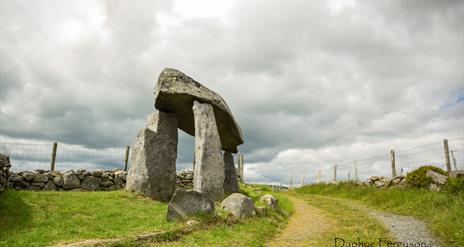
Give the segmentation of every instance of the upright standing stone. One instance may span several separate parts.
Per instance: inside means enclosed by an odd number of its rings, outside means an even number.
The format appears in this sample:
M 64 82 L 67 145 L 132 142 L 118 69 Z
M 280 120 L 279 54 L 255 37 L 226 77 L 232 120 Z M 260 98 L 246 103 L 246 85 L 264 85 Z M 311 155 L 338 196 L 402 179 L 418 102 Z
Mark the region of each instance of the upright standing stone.
M 222 200 L 224 196 L 224 191 L 223 187 L 224 181 L 224 163 L 221 150 L 221 144 L 213 110 L 213 106 L 209 104 L 204 104 L 194 101 L 193 106 L 195 129 L 195 166 L 193 187 L 195 191 L 206 194 L 210 198 L 213 200 Z
M 132 153 L 130 159 L 130 168 L 127 177 L 126 190 L 133 191 L 141 193 L 151 198 L 162 201 L 170 201 L 175 189 L 176 173 L 177 143 L 178 138 L 177 127 L 177 120 L 176 115 L 158 111 L 149 115 L 147 122 L 147 128 L 141 129 L 132 148 Z
M 226 194 L 230 194 L 239 192 L 239 187 L 236 170 L 232 153 L 225 150 L 224 155 L 225 174 L 224 185 L 224 191 Z

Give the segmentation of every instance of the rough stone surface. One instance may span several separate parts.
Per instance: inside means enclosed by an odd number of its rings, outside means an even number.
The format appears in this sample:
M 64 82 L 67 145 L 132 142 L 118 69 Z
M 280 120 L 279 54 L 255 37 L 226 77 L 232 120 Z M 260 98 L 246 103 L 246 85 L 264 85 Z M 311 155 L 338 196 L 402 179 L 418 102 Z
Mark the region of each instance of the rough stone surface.
M 55 176 L 53 179 L 53 183 L 59 187 L 62 187 L 64 183 L 63 176 L 61 175 L 57 175 L 59 176 Z
M 81 184 L 81 188 L 82 188 L 86 189 L 90 191 L 94 191 L 98 188 L 101 181 L 101 179 L 96 177 L 91 176 L 87 176 L 82 180 Z
M 130 161 L 131 166 L 127 178 L 126 190 L 138 192 L 156 200 L 169 201 L 175 189 L 176 175 L 177 141 L 178 137 L 177 128 L 177 122 L 176 115 L 158 111 L 149 116 L 148 127 L 141 130 L 140 131 L 133 146 Z
M 207 215 L 214 215 L 214 203 L 210 198 L 203 194 L 196 191 L 190 190 L 177 189 L 168 205 L 167 220 L 187 220 L 190 216 L 198 214 Z
M 80 181 L 76 174 L 73 172 L 72 171 L 65 173 L 63 176 L 63 188 L 66 189 L 70 189 L 79 188 L 80 186 Z
M 221 202 L 221 207 L 227 211 L 228 211 L 238 218 L 242 218 L 249 217 L 254 215 L 254 207 L 252 199 L 246 196 L 239 193 L 233 193 Z
M 33 180 L 32 181 L 32 182 L 37 183 L 43 183 L 48 181 L 48 177 L 45 175 L 41 173 L 36 173 L 34 176 Z
M 206 194 L 206 195 L 213 200 L 222 200 L 224 196 L 224 163 L 222 155 L 221 146 L 212 105 L 208 104 L 203 104 L 195 101 L 193 105 L 193 109 L 195 121 L 195 161 L 194 182 L 193 186 L 195 191 Z
M 224 193 L 227 194 L 236 193 L 240 191 L 239 185 L 237 177 L 237 173 L 236 170 L 232 153 L 225 151 L 223 160 L 224 160 L 225 171 L 224 186 L 223 184 L 224 189 Z
M 464 170 L 455 170 L 453 171 L 448 175 L 453 178 L 460 177 L 464 177 Z
M 45 185 L 42 190 L 47 191 L 56 191 L 58 187 L 51 181 L 48 181 Z
M 272 195 L 268 194 L 261 197 L 260 196 L 260 201 L 264 202 L 268 207 L 272 209 L 276 209 L 278 206 L 278 199 Z
M 192 111 L 192 106 L 194 101 L 211 104 L 214 108 L 214 112 L 216 117 L 217 125 L 223 150 L 229 151 L 235 153 L 237 152 L 237 146 L 243 143 L 243 138 L 241 130 L 224 99 L 218 94 L 197 82 L 183 73 L 175 69 L 165 68 L 160 75 L 155 90 L 155 105 L 156 109 L 167 112 L 173 112 L 177 115 L 179 128 L 191 135 L 196 135 L 194 125 L 194 119 Z
M 9 158 L 9 156 L 4 155 L 0 154 L 0 194 L 4 191 L 5 191 L 8 185 L 9 177 L 9 170 L 11 166 Z
M 432 182 L 436 184 L 441 185 L 447 182 L 448 177 L 446 176 L 431 170 L 427 170 L 426 175 L 428 177 L 432 178 Z

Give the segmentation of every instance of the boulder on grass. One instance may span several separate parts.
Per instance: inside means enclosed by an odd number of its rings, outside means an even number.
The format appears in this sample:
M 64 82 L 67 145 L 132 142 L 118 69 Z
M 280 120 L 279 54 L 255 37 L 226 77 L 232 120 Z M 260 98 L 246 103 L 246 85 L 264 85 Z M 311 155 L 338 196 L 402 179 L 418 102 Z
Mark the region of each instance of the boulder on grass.
M 255 211 L 254 212 L 254 207 L 252 199 L 246 196 L 239 193 L 234 193 L 232 194 L 222 201 L 221 206 L 222 208 L 231 213 L 238 218 L 244 218 L 249 217 L 254 215 Z
M 213 201 L 207 196 L 203 194 L 196 191 L 190 190 L 177 189 L 168 205 L 167 220 L 185 220 L 192 216 L 200 214 L 203 215 L 213 215 L 215 214 Z
M 427 170 L 426 175 L 426 176 L 431 178 L 433 183 L 440 185 L 441 185 L 447 182 L 448 177 L 446 176 L 431 170 Z
M 276 209 L 278 206 L 278 199 L 272 195 L 268 194 L 266 194 L 260 198 L 260 201 L 264 202 L 266 205 L 267 206 L 272 209 Z

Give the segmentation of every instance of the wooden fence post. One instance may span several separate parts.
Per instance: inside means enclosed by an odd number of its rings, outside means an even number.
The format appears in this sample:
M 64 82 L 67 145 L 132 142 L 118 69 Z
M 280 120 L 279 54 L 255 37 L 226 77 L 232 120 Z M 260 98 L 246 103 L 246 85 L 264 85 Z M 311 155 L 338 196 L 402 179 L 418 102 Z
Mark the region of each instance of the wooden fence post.
M 243 184 L 244 180 L 244 158 L 243 154 L 240 153 L 238 156 L 238 163 L 239 169 L 240 179 Z
M 281 178 L 280 182 L 279 191 L 283 190 L 282 189 L 283 180 Z
M 334 165 L 334 176 L 333 181 L 336 182 L 337 182 L 337 165 Z
M 395 151 L 393 150 L 390 151 L 391 161 L 391 166 L 392 174 L 392 178 L 395 178 L 397 175 L 396 170 L 396 166 Z
M 316 182 L 319 183 L 321 182 L 321 170 L 318 170 L 316 174 Z
M 305 173 L 303 173 L 301 183 L 301 187 L 305 186 L 304 185 L 304 181 L 305 183 L 304 179 L 305 181 Z
M 446 166 L 448 174 L 451 172 L 451 166 L 449 150 L 448 141 L 449 140 L 445 139 L 443 141 L 444 146 L 445 158 Z
M 55 163 L 56 159 L 57 147 L 58 145 L 55 141 L 53 144 L 51 158 L 50 171 L 54 171 L 55 169 Z
M 289 189 L 291 189 L 293 184 L 293 174 L 290 179 Z
M 130 146 L 126 145 L 125 154 L 124 165 L 125 163 L 124 170 L 125 171 L 127 171 L 128 165 L 129 154 L 130 150 Z
M 354 161 L 354 177 L 355 181 L 359 181 L 358 170 L 358 168 L 357 161 Z

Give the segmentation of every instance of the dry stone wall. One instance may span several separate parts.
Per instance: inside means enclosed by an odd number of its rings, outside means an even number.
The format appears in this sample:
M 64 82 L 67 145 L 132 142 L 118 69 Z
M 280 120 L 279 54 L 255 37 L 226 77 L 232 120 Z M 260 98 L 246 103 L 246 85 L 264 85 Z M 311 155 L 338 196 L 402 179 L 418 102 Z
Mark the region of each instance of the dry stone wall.
M 81 170 L 63 172 L 42 170 L 28 171 L 23 171 L 15 173 L 10 173 L 8 187 L 13 189 L 24 190 L 64 191 L 109 191 L 123 189 L 126 185 L 127 172 L 119 169 L 105 170 L 98 169 L 93 171 Z M 176 172 L 176 187 L 178 188 L 191 189 L 193 180 L 193 170 L 182 170 Z M 5 188 L 7 183 L 5 178 Z
M 9 172 L 9 168 L 11 167 L 10 163 L 9 158 L 8 156 L 2 155 L 0 153 L 0 194 L 4 192 L 7 186 L 8 182 Z

